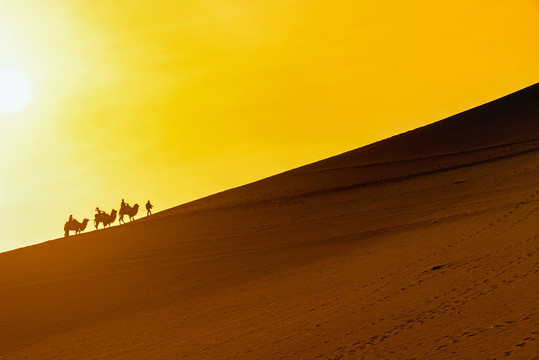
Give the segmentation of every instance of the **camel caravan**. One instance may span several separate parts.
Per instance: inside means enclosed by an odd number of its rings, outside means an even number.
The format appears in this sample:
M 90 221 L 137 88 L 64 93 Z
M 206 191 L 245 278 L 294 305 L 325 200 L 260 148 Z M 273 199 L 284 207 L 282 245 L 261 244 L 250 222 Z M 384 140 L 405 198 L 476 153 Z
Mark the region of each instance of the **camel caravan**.
M 122 199 L 119 212 L 113 208 L 109 214 L 99 209 L 99 207 L 96 208 L 96 213 L 94 216 L 94 225 L 97 230 L 100 224 L 103 224 L 103 228 L 110 227 L 112 223 L 114 223 L 119 214 L 119 224 L 125 224 L 124 217 L 125 216 L 129 217 L 129 221 L 133 221 L 138 212 L 139 208 L 138 204 L 131 206 Z M 75 219 L 71 214 L 64 226 L 64 236 L 66 237 L 70 235 L 70 231 L 73 231 L 78 234 L 85 230 L 90 220 L 86 218 L 81 222 Z M 151 210 L 153 207 L 149 200 L 146 204 L 147 216 L 151 215 Z

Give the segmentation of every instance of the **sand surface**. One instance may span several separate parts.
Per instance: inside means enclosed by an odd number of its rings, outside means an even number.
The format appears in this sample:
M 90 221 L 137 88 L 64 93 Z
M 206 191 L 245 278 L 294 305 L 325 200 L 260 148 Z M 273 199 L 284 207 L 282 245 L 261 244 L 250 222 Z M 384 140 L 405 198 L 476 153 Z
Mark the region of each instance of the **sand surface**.
M 539 85 L 535 85 L 512 95 L 442 121 L 351 152 L 155 214 L 129 224 L 60 239 L 0 254 L 0 359 L 507 359 L 539 359 Z

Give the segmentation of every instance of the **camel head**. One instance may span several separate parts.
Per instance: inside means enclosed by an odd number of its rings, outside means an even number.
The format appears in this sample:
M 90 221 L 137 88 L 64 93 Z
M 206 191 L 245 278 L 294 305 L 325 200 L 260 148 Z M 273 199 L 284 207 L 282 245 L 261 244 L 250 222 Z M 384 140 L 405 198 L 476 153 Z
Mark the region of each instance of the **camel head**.
M 116 220 L 117 213 L 117 210 L 113 209 L 112 209 L 109 220 L 111 224 L 112 223 Z
M 86 227 L 89 221 L 88 217 L 87 219 L 86 217 L 81 224 L 81 226 L 80 230 L 83 231 Z

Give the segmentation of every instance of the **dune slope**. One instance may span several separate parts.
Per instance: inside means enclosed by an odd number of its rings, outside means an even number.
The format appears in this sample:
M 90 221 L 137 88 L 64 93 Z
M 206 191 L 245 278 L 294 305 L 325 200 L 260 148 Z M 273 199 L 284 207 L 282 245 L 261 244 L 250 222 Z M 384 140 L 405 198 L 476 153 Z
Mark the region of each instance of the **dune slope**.
M 153 215 L 122 226 L 90 232 L 0 254 L 0 359 L 190 359 L 502 359 L 538 359 L 539 319 L 537 293 L 539 282 L 538 226 L 539 208 L 539 84 L 511 95 L 422 128 L 359 149 Z

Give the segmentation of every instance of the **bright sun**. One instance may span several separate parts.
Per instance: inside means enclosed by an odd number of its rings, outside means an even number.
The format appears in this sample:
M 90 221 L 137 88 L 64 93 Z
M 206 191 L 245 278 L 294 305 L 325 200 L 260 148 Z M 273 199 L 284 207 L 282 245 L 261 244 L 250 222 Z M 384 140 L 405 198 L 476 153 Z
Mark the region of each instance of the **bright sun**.
M 21 72 L 15 69 L 2 69 L 0 72 L 0 112 L 8 114 L 20 112 L 27 106 L 31 98 L 32 89 L 28 78 Z

